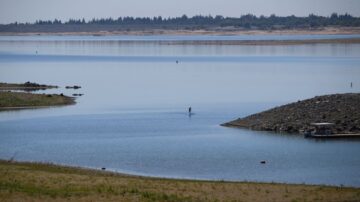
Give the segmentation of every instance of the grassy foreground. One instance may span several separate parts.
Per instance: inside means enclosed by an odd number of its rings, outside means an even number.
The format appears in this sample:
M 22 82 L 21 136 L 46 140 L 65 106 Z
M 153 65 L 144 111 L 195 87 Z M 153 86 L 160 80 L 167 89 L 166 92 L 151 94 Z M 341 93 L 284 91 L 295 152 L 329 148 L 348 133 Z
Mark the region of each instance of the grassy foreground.
M 180 180 L 152 178 L 131 176 L 93 170 L 52 165 L 46 164 L 9 162 L 0 160 L 0 201 L 115 201 L 287 201 L 291 202 L 310 201 L 360 201 L 360 189 L 322 186 L 298 185 L 293 185 L 269 183 L 227 182 Z
M 0 109 L 15 108 L 24 108 L 39 107 L 52 106 L 65 105 L 74 104 L 75 102 L 73 98 L 67 96 L 59 95 L 51 94 L 53 95 L 47 94 L 36 94 L 17 92 L 0 92 Z

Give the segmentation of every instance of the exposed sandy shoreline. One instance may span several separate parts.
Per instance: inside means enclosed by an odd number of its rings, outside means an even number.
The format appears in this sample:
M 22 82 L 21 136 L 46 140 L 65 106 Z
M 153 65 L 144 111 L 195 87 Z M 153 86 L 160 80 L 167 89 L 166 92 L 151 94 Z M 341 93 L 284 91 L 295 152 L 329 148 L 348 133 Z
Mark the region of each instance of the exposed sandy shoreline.
M 101 36 L 124 35 L 133 35 L 137 36 L 146 35 L 215 35 L 227 35 L 231 36 L 236 35 L 313 35 L 324 34 L 328 35 L 351 34 L 360 34 L 360 27 L 324 27 L 326 28 L 308 29 L 270 30 L 244 30 L 240 29 L 226 30 L 227 29 L 221 30 L 179 30 L 157 29 L 134 31 L 106 31 L 84 32 L 0 32 L 0 36 L 20 36 L 43 35 L 55 35 L 64 36 L 68 35 L 87 36 Z
M 174 41 L 158 41 L 157 43 L 169 45 L 265 45 L 292 45 L 313 44 L 359 44 L 360 42 L 360 38 L 353 38 L 349 39 L 321 39 L 299 40 L 196 40 Z
M 327 27 L 327 28 L 308 30 L 301 29 L 297 30 L 277 30 L 273 31 L 255 30 L 248 30 L 226 31 L 222 30 L 218 31 L 200 30 L 196 30 L 192 31 L 188 30 L 154 30 L 132 31 L 122 31 L 110 32 L 106 31 L 94 32 L 56 32 L 46 33 L 42 32 L 30 33 L 0 33 L 0 36 L 94 36 L 98 37 L 107 36 L 143 36 L 164 35 L 173 36 L 177 35 L 188 36 L 198 36 L 202 35 L 211 36 L 226 36 L 249 35 L 341 35 L 351 35 L 360 34 L 360 27 Z M 291 45 L 314 44 L 360 44 L 360 37 L 358 38 L 350 38 L 328 39 L 320 39 L 278 40 L 159 40 L 141 41 L 123 40 L 118 42 L 125 43 L 132 43 L 136 42 L 143 43 L 156 43 L 164 45 Z

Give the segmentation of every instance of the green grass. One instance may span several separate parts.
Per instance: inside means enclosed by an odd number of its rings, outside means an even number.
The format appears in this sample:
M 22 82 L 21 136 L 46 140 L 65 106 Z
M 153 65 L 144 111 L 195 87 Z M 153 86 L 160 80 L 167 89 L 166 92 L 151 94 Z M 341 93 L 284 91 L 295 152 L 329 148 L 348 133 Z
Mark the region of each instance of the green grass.
M 103 171 L 36 163 L 20 163 L 16 162 L 0 161 L 0 201 L 48 201 L 52 200 L 63 201 L 190 201 L 293 201 L 360 201 L 360 189 L 339 187 L 304 185 L 295 185 L 271 183 L 238 182 L 181 180 L 156 178 L 133 176 Z
M 30 107 L 51 106 L 64 105 L 73 104 L 75 103 L 73 98 L 67 96 L 63 96 L 54 94 L 51 95 L 43 94 L 21 93 L 23 92 L 1 92 L 0 90 L 0 110 L 1 108 L 22 107 Z

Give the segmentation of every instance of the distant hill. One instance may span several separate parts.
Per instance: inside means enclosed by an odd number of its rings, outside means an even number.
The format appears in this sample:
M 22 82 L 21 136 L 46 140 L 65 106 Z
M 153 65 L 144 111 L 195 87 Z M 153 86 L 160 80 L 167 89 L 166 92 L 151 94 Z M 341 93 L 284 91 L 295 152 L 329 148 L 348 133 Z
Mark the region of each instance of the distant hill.
M 33 23 L 22 23 L 16 22 L 4 25 L 0 25 L 0 32 L 14 33 L 57 32 L 90 32 L 107 31 L 111 32 L 118 31 L 138 31 L 158 29 L 173 30 L 197 30 L 201 29 L 210 30 L 271 30 L 294 29 L 312 29 L 331 26 L 350 27 L 360 27 L 360 18 L 352 16 L 348 14 L 339 15 L 335 13 L 328 17 L 314 15 L 312 14 L 306 17 L 297 17 L 293 15 L 284 17 L 274 15 L 268 16 L 256 16 L 251 14 L 243 15 L 237 18 L 233 17 L 224 17 L 219 15 L 215 16 L 201 16 L 201 15 L 190 17 L 184 15 L 180 17 L 167 18 L 157 17 L 120 17 L 116 19 L 109 18 L 103 19 L 93 19 L 89 21 L 82 19 L 71 19 L 65 22 L 58 20 L 39 20 Z
M 280 132 L 299 133 L 301 131 L 309 129 L 310 123 L 327 122 L 334 123 L 335 125 L 333 133 L 360 133 L 360 93 L 350 93 L 348 94 L 338 94 L 319 96 L 309 99 L 281 106 L 259 113 L 255 114 L 226 123 L 222 124 L 223 126 L 247 128 L 257 130 Z

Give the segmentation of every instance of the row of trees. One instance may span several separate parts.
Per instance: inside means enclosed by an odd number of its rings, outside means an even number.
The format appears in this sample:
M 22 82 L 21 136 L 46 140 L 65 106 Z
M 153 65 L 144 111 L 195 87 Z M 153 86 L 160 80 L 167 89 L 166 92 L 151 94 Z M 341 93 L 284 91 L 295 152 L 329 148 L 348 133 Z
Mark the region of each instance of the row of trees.
M 91 24 L 104 25 L 145 25 L 149 26 L 153 25 L 164 26 L 174 25 L 191 26 L 219 26 L 223 27 L 228 26 L 265 29 L 277 27 L 280 28 L 290 28 L 313 27 L 330 26 L 328 25 L 341 26 L 360 26 L 360 18 L 345 14 L 339 15 L 334 12 L 331 16 L 327 17 L 311 14 L 306 17 L 297 17 L 293 15 L 284 17 L 273 15 L 267 17 L 263 16 L 256 16 L 251 14 L 243 15 L 237 18 L 233 17 L 225 17 L 218 15 L 214 17 L 210 15 L 206 16 L 199 15 L 191 17 L 184 15 L 180 17 L 176 17 L 162 18 L 161 16 L 152 18 L 148 17 L 120 17 L 116 19 L 110 18 L 106 18 L 94 19 L 87 21 L 84 19 L 71 19 L 65 22 L 56 19 L 52 21 L 48 20 L 48 21 L 39 20 L 29 25 L 59 25 L 63 24 L 78 25 L 87 25 Z

